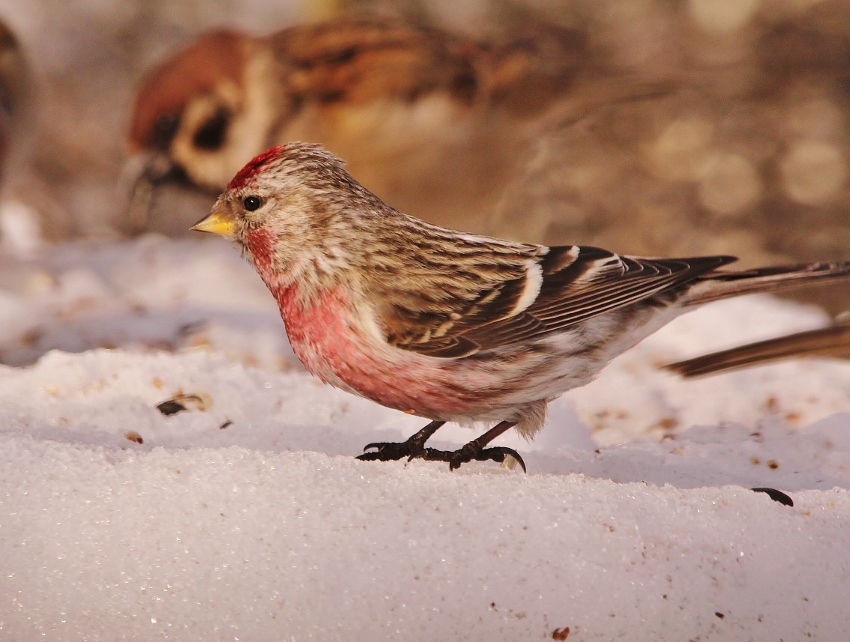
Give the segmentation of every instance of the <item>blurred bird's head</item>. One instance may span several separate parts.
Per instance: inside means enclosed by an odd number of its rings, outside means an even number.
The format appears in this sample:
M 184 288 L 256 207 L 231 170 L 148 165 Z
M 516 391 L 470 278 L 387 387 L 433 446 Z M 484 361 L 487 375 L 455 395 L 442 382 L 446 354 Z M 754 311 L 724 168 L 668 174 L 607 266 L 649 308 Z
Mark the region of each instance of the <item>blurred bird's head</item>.
M 234 31 L 218 31 L 206 34 L 150 72 L 139 86 L 130 126 L 129 143 L 131 153 L 142 156 L 147 177 L 154 181 L 181 175 L 197 187 L 217 191 L 249 160 L 272 145 L 299 139 L 318 141 L 350 159 L 359 156 L 395 159 L 406 138 L 434 141 L 435 131 L 444 131 L 476 102 L 481 91 L 476 58 L 485 54 L 472 42 L 448 34 L 389 21 L 344 19 L 311 25 L 298 25 L 266 37 L 254 37 Z M 427 135 L 416 135 L 427 121 Z
M 266 147 L 267 101 L 260 95 L 263 84 L 251 82 L 250 74 L 258 72 L 262 62 L 255 54 L 254 38 L 232 31 L 216 31 L 203 36 L 188 48 L 151 71 L 142 82 L 138 91 L 130 125 L 129 146 L 136 165 L 153 184 L 169 178 L 186 178 L 192 185 L 212 191 L 219 191 L 247 160 Z

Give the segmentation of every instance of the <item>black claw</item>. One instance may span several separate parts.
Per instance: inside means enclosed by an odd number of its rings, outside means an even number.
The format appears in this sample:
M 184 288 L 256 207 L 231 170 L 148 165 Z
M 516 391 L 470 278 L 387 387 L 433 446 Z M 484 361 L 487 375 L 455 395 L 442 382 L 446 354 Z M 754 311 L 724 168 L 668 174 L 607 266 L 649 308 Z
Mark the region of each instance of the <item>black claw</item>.
M 522 467 L 523 471 L 527 473 L 526 466 L 521 456 L 513 449 L 505 447 L 491 447 L 483 450 L 475 456 L 475 460 L 482 461 L 491 460 L 499 463 L 503 463 L 506 457 L 509 456 L 513 457 L 519 464 Z
M 396 442 L 377 442 L 371 443 L 364 447 L 364 451 L 375 448 L 375 452 L 365 452 L 356 458 L 365 461 L 394 461 L 407 457 L 411 459 L 419 455 L 421 448 L 417 449 L 415 444 L 408 442 L 394 443 Z
M 369 452 L 371 453 L 366 453 L 356 456 L 356 459 L 363 461 L 372 461 L 381 460 L 381 452 Z

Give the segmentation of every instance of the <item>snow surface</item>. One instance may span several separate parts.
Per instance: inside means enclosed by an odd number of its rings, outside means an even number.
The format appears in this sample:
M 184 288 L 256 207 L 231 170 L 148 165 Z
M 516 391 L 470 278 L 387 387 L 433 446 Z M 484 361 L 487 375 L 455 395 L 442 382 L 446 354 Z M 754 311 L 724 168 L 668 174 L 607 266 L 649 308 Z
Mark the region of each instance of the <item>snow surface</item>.
M 450 474 L 445 464 L 360 462 L 352 458 L 369 441 L 405 438 L 423 422 L 319 384 L 295 363 L 270 294 L 232 247 L 217 239 L 175 241 L 151 236 L 132 243 L 35 248 L 26 258 L 0 254 L 0 361 L 0 410 L 0 640 L 98 640 L 525 640 L 569 636 L 568 640 L 843 640 L 850 623 L 850 364 L 824 360 L 789 362 L 686 382 L 658 369 L 658 364 L 829 322 L 819 310 L 760 296 L 718 303 L 684 316 L 611 364 L 595 382 L 552 403 L 547 427 L 531 445 L 510 434 L 501 442 L 520 449 L 529 467 L 528 475 L 477 462 Z M 209 405 L 165 417 L 156 405 L 178 394 L 200 394 Z M 435 436 L 436 445 L 462 444 L 476 433 L 449 425 Z M 793 498 L 794 507 L 781 505 L 751 487 L 781 488 Z

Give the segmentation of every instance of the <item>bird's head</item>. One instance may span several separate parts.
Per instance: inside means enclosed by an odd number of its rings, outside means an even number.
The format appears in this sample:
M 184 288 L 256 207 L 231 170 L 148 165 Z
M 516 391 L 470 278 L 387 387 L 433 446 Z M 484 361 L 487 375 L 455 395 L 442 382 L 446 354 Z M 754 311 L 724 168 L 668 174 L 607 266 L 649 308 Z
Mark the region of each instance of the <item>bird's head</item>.
M 196 187 L 211 191 L 219 191 L 242 165 L 265 147 L 265 116 L 269 102 L 260 90 L 268 84 L 255 81 L 267 71 L 268 62 L 261 53 L 254 38 L 238 32 L 221 30 L 204 35 L 187 48 L 148 73 L 139 86 L 131 119 L 128 144 L 135 163 L 153 184 L 179 175 Z
M 191 229 L 229 237 L 237 243 L 267 283 L 278 277 L 308 270 L 316 277 L 337 271 L 344 261 L 336 240 L 339 228 L 355 226 L 362 212 L 387 207 L 363 188 L 345 171 L 343 161 L 317 145 L 295 142 L 269 149 L 248 162 L 232 179 L 213 207 L 211 213 Z

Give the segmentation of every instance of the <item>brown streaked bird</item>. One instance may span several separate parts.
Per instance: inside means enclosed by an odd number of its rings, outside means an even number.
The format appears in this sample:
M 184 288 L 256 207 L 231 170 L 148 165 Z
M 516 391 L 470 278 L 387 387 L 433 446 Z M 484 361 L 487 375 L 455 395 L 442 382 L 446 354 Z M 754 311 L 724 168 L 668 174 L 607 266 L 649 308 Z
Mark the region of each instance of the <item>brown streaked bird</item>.
M 660 259 L 629 257 L 592 247 L 521 244 L 435 226 L 395 210 L 353 179 L 340 159 L 313 144 L 295 143 L 272 148 L 250 161 L 231 181 L 209 215 L 193 228 L 233 238 L 276 299 L 294 352 L 308 370 L 323 381 L 382 404 L 432 421 L 405 442 L 369 444 L 362 460 L 394 460 L 414 457 L 449 462 L 452 469 L 472 460 L 522 459 L 514 450 L 488 445 L 511 427 L 530 440 L 543 426 L 548 402 L 568 390 L 589 383 L 609 361 L 691 307 L 737 295 L 850 278 L 850 263 L 814 264 L 733 271 L 719 269 L 736 259 L 728 256 Z M 454 452 L 425 448 L 427 439 L 446 422 L 495 422 L 495 426 Z
M 184 178 L 197 187 L 217 194 L 248 160 L 270 146 L 294 140 L 311 140 L 347 159 L 349 170 L 358 180 L 394 205 L 439 223 L 490 210 L 522 156 L 521 151 L 537 122 L 573 87 L 589 59 L 585 38 L 576 31 L 545 25 L 499 44 L 480 42 L 444 31 L 391 21 L 346 18 L 310 25 L 299 25 L 261 38 L 233 31 L 210 32 L 147 74 L 139 87 L 130 125 L 129 144 L 133 156 L 128 174 L 141 179 L 140 193 L 169 178 Z M 591 101 L 608 100 L 595 94 Z
M 745 345 L 666 365 L 665 368 L 688 378 L 713 374 L 727 370 L 747 367 L 782 360 L 804 358 L 833 358 L 850 359 L 850 324 L 842 323 L 828 327 L 797 333 Z

